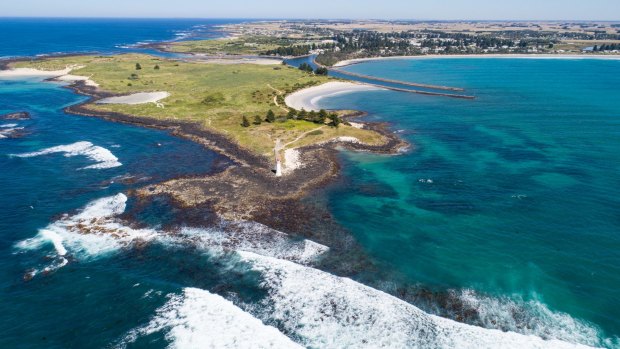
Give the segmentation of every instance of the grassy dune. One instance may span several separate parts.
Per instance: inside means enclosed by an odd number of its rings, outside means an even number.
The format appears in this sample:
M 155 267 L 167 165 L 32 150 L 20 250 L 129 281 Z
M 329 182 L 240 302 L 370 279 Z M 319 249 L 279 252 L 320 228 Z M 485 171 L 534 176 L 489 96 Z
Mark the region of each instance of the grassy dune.
M 294 147 L 317 143 L 341 136 L 352 136 L 370 144 L 383 143 L 383 137 L 377 133 L 344 125 L 337 128 L 324 125 L 319 132 L 307 132 L 322 126 L 311 122 L 298 120 L 279 121 L 246 127 L 241 126 L 242 116 L 247 116 L 252 123 L 255 115 L 260 115 L 263 121 L 268 110 L 273 110 L 279 118 L 286 114 L 286 108 L 274 105 L 274 98 L 278 92 L 289 93 L 302 88 L 326 82 L 330 78 L 308 74 L 297 69 L 281 66 L 266 66 L 246 64 L 224 65 L 178 62 L 145 55 L 128 54 L 108 57 L 96 56 L 83 56 L 54 58 L 38 61 L 13 63 L 13 67 L 25 67 L 46 70 L 64 69 L 67 65 L 79 65 L 84 67 L 74 70 L 71 74 L 88 76 L 100 85 L 101 90 L 122 94 L 142 92 L 167 91 L 172 95 L 161 101 L 165 108 L 159 108 L 153 103 L 138 105 L 90 105 L 89 108 L 146 117 L 196 122 L 204 128 L 222 133 L 246 148 L 259 154 L 270 155 L 278 137 L 284 145 L 303 136 L 288 147 Z M 142 69 L 136 71 L 136 63 L 140 64 Z
M 236 55 L 254 55 L 283 46 L 287 46 L 291 44 L 288 40 L 256 36 L 245 36 L 247 37 L 230 38 L 226 38 L 214 40 L 201 40 L 176 42 L 164 45 L 167 51 L 183 53 L 199 53 L 215 55 L 219 54 Z

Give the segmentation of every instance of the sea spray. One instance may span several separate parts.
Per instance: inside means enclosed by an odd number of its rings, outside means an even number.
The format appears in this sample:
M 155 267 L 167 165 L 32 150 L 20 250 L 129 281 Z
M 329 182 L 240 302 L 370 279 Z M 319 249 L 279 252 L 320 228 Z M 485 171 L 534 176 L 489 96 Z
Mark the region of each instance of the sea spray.
M 576 348 L 585 346 L 557 340 L 544 340 L 538 337 L 471 326 L 429 314 L 404 301 L 346 278 L 338 277 L 322 271 L 285 261 L 246 252 L 240 252 L 241 262 L 250 263 L 252 270 L 260 272 L 263 278 L 262 284 L 270 296 L 261 302 L 262 307 L 256 316 L 274 321 L 288 333 L 299 339 L 302 344 L 311 347 L 400 348 L 423 347 L 448 348 Z
M 64 157 L 84 156 L 97 163 L 81 168 L 82 169 L 104 169 L 122 166 L 117 157 L 112 152 L 105 148 L 93 145 L 91 142 L 83 141 L 72 143 L 72 144 L 56 146 L 34 152 L 18 154 L 13 154 L 13 156 L 25 158 L 34 157 L 57 153 L 64 153 Z
M 136 243 L 156 242 L 164 245 L 193 247 L 213 255 L 219 255 L 239 251 L 253 252 L 306 264 L 312 264 L 329 249 L 325 246 L 305 239 L 294 239 L 286 234 L 254 222 L 234 222 L 222 220 L 217 226 L 208 228 L 198 228 L 184 227 L 169 231 L 146 228 L 134 228 L 127 222 L 121 220 L 118 216 L 125 212 L 127 204 L 127 196 L 121 193 L 116 195 L 95 200 L 87 204 L 84 208 L 74 215 L 65 214 L 62 218 L 39 230 L 37 236 L 17 242 L 16 247 L 20 250 L 35 250 L 50 244 L 55 248 L 55 257 L 64 259 L 64 263 L 53 263 L 62 267 L 67 264 L 64 256 L 69 255 L 78 260 L 88 260 L 116 253 Z M 46 271 L 56 270 L 48 265 Z M 30 273 L 30 278 L 39 272 Z
M 148 324 L 132 330 L 114 347 L 122 349 L 135 342 L 141 337 L 147 336 L 162 331 L 166 332 L 165 338 L 169 341 L 171 348 L 244 348 L 304 348 L 292 341 L 274 327 L 265 325 L 258 319 L 240 309 L 231 302 L 218 295 L 197 288 L 185 288 L 181 294 L 170 294 L 168 302 L 158 309 Z

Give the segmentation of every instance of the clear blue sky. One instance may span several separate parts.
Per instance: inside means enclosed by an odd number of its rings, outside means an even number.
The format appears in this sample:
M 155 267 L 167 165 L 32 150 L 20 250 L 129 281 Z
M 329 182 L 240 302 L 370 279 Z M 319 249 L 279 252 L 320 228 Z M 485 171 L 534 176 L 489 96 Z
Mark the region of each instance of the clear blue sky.
M 0 16 L 67 17 L 165 17 L 216 18 L 340 18 L 365 19 L 369 18 L 384 19 L 477 19 L 485 20 L 500 19 L 527 19 L 542 20 L 546 19 L 615 20 L 620 21 L 620 0 L 424 0 L 321 0 L 299 1 L 268 0 L 69 0 L 1 0 Z

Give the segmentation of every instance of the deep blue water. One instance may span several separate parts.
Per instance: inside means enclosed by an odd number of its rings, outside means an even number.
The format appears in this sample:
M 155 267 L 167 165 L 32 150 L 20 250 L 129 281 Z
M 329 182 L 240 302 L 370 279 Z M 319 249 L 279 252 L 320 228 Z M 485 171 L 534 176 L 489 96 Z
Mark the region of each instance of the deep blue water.
M 568 60 L 448 59 L 444 60 L 408 60 L 361 64 L 346 68 L 356 72 L 388 78 L 463 87 L 478 99 L 470 101 L 383 91 L 356 93 L 323 99 L 323 107 L 368 110 L 367 121 L 389 121 L 390 127 L 413 145 L 412 150 L 396 157 L 342 152 L 343 178 L 325 193 L 331 212 L 378 264 L 381 276 L 390 275 L 395 283 L 384 283 L 384 289 L 404 283 L 439 292 L 453 292 L 480 314 L 482 326 L 614 348 L 618 344 L 620 309 L 616 296 L 620 284 L 619 193 L 620 115 L 617 109 L 620 61 Z M 172 215 L 164 198 L 138 213 L 140 226 L 117 226 L 103 214 L 123 201 L 122 193 L 177 176 L 206 173 L 222 167 L 225 160 L 202 147 L 163 132 L 67 114 L 62 109 L 85 99 L 57 84 L 31 80 L 0 80 L 0 114 L 27 110 L 32 118 L 25 120 L 0 120 L 0 133 L 13 128 L 20 138 L 0 138 L 0 348 L 161 348 L 211 336 L 221 342 L 237 328 L 234 320 L 217 318 L 223 307 L 204 298 L 186 296 L 181 304 L 173 302 L 191 286 L 219 294 L 291 338 L 310 347 L 343 346 L 366 347 L 393 334 L 405 333 L 431 346 L 458 335 L 458 331 L 432 335 L 437 328 L 411 315 L 404 304 L 384 300 L 384 295 L 345 284 L 307 268 L 299 270 L 266 259 L 267 272 L 232 266 L 238 258 L 203 251 L 209 237 L 223 238 L 219 228 L 156 237 L 156 244 L 140 244 Z M 127 51 L 136 42 L 213 37 L 221 35 L 213 26 L 234 20 L 0 19 L 0 45 L 0 57 L 95 51 L 105 54 Z M 264 255 L 296 254 L 296 250 L 268 239 Z M 344 325 L 323 326 L 323 318 L 335 309 Z M 78 220 L 75 210 L 101 202 L 110 204 L 88 208 L 96 214 Z M 387 320 L 371 310 L 391 306 Z M 111 240 L 96 230 L 103 227 L 119 237 Z M 475 343 L 483 337 L 470 334 L 464 343 Z M 134 199 L 128 200 L 128 212 L 141 205 Z M 223 324 L 229 328 L 215 333 L 208 330 Z M 401 326 L 411 319 L 417 331 Z M 257 331 L 256 340 L 274 335 Z M 376 331 L 389 326 L 397 331 Z M 351 326 L 350 319 L 363 319 Z M 265 294 L 282 289 L 288 292 Z
M 155 53 L 151 50 L 138 50 L 130 46 L 142 43 L 168 41 L 181 39 L 186 40 L 221 38 L 222 33 L 214 26 L 241 21 L 230 19 L 125 19 L 91 19 L 69 18 L 0 18 L 0 31 L 2 38 L 0 49 L 0 57 L 13 57 L 74 53 L 90 53 L 94 52 L 110 54 L 129 50 L 150 53 Z

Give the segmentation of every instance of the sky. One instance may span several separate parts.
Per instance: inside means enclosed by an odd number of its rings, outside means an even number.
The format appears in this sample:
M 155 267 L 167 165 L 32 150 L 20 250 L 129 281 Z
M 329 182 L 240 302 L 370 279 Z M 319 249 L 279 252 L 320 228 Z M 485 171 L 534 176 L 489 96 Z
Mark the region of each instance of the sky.
M 377 19 L 441 20 L 600 20 L 620 21 L 620 0 L 424 0 L 313 0 L 309 1 L 257 0 L 101 0 L 0 0 L 0 17 L 110 17 L 203 18 L 264 18 Z

